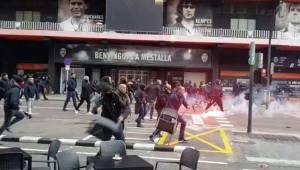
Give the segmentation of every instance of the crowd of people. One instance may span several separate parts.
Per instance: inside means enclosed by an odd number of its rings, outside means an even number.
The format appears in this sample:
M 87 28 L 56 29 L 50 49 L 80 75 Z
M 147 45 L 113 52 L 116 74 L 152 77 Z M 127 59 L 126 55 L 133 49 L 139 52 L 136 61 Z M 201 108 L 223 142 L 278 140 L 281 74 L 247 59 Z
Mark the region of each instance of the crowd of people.
M 67 105 L 72 98 L 75 113 L 78 114 L 81 106 L 85 101 L 87 104 L 87 114 L 97 114 L 101 112 L 101 117 L 108 119 L 121 127 L 119 132 L 112 131 L 108 128 L 101 128 L 101 140 L 110 140 L 112 136 L 120 140 L 125 140 L 123 132 L 125 119 L 133 112 L 137 115 L 135 120 L 138 127 L 143 127 L 143 121 L 148 113 L 152 120 L 156 109 L 158 119 L 164 108 L 170 108 L 174 110 L 178 113 L 178 123 L 181 124 L 178 141 L 182 142 L 186 141 L 184 137 L 186 122 L 183 117 L 178 112 L 181 105 L 185 106 L 187 109 L 192 108 L 201 103 L 206 105 L 205 110 L 209 109 L 212 105 L 217 104 L 222 112 L 223 111 L 222 96 L 222 89 L 220 80 L 211 83 L 203 84 L 202 82 L 198 88 L 195 83 L 187 82 L 182 85 L 179 81 L 170 83 L 166 81 L 163 83 L 158 79 L 146 85 L 138 81 L 128 80 L 125 78 L 121 78 L 118 84 L 113 84 L 111 77 L 107 76 L 102 77 L 101 81 L 97 83 L 91 83 L 88 76 L 84 76 L 81 88 L 80 99 L 77 92 L 77 85 L 76 74 L 72 73 L 67 83 L 66 91 L 67 92 L 65 101 L 62 110 L 67 111 Z M 32 76 L 20 76 L 15 75 L 9 80 L 7 73 L 2 73 L 0 83 L 0 99 L 4 99 L 4 122 L 0 129 L 0 135 L 5 130 L 10 131 L 9 128 L 12 124 L 16 123 L 25 117 L 32 118 L 32 107 L 34 100 L 39 100 L 39 95 L 41 92 L 47 101 L 46 93 L 49 79 L 44 76 L 39 79 Z M 20 99 L 24 96 L 27 103 L 27 111 L 23 112 L 19 109 Z M 160 133 L 160 129 L 155 129 L 153 133 L 148 137 L 152 142 Z M 131 111 L 130 105 L 135 101 L 134 111 Z M 79 99 L 79 104 L 76 103 Z

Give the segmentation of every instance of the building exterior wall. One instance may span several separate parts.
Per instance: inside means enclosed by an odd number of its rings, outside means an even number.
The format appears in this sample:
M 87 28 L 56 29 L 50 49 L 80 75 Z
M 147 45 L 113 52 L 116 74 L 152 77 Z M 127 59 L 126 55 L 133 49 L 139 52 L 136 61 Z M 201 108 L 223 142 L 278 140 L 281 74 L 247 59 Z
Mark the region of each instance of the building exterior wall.
M 16 19 L 16 11 L 36 11 L 40 12 L 40 21 L 43 22 L 56 22 L 57 20 L 57 16 L 58 4 L 57 0 L 25 0 L 27 1 L 19 0 L 11 0 L 10 1 L 6 1 L 6 2 L 1 4 L 0 9 L 0 20 L 15 21 Z

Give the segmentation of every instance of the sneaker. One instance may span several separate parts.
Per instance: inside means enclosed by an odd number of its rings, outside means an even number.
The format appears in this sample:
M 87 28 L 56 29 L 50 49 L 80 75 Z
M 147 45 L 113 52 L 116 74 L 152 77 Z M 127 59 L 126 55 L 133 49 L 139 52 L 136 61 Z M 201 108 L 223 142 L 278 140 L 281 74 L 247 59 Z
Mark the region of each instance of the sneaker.
M 75 114 L 79 114 L 79 111 L 77 110 L 75 110 Z
M 88 115 L 95 115 L 91 112 L 87 112 Z
M 30 119 L 32 118 L 32 115 L 30 113 L 26 112 L 23 113 Z
M 152 142 L 154 142 L 154 139 L 152 135 L 150 137 L 149 135 L 149 140 Z
M 139 124 L 138 122 L 137 127 L 145 127 L 140 123 Z
M 184 139 L 178 139 L 178 142 L 181 143 L 186 143 L 187 141 L 187 140 L 183 138 Z
M 69 111 L 66 109 L 62 109 L 62 111 Z

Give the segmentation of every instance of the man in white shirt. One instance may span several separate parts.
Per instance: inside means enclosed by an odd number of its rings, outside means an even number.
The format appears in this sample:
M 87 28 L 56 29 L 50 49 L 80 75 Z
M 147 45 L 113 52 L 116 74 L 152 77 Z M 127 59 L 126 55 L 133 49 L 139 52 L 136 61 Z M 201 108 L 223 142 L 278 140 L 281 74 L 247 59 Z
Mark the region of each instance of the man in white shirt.
M 88 31 L 92 23 L 89 19 L 87 15 L 85 15 L 85 13 L 88 8 L 87 3 L 88 5 L 88 0 L 69 0 L 69 5 L 70 11 L 72 16 L 66 20 L 60 23 L 60 26 L 61 30 L 66 31 Z

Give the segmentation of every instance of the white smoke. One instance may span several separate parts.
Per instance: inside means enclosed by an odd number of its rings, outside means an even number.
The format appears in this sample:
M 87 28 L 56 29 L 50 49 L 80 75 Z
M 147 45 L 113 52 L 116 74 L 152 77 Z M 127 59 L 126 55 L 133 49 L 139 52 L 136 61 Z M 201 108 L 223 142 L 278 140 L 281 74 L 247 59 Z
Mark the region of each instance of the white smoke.
M 252 111 L 253 111 L 253 116 L 260 117 L 271 117 L 275 115 L 283 115 L 281 114 L 292 116 L 299 118 L 300 118 L 300 114 L 299 113 L 300 109 L 299 100 L 298 102 L 296 98 L 294 101 L 291 97 L 287 97 L 282 100 L 275 99 L 273 94 L 272 96 L 271 94 L 271 101 L 267 110 L 265 102 L 265 96 L 262 91 L 262 93 L 256 94 L 254 95 Z M 243 114 L 248 114 L 248 105 L 249 101 L 245 99 L 245 93 L 241 93 L 240 95 L 235 97 L 233 96 L 224 96 L 223 98 L 223 102 L 225 110 L 224 114 L 228 115 Z
M 264 89 L 258 91 L 259 87 L 254 89 L 253 104 L 252 108 L 253 116 L 256 117 L 272 117 L 276 115 L 287 115 L 296 117 L 300 119 L 300 113 L 299 115 L 300 107 L 300 99 L 297 99 L 286 96 L 287 97 L 279 98 L 275 99 L 274 94 L 271 95 L 271 101 L 267 110 L 266 107 L 266 94 Z M 190 95 L 192 96 L 185 95 L 187 103 L 191 106 L 196 106 L 196 112 L 205 113 L 201 116 L 221 116 L 228 115 L 226 116 L 241 114 L 248 115 L 248 107 L 249 101 L 245 99 L 245 91 L 238 96 L 224 95 L 222 99 L 223 101 L 224 112 L 220 111 L 219 107 L 215 104 L 205 112 L 205 108 L 207 104 L 203 96 L 195 95 Z

